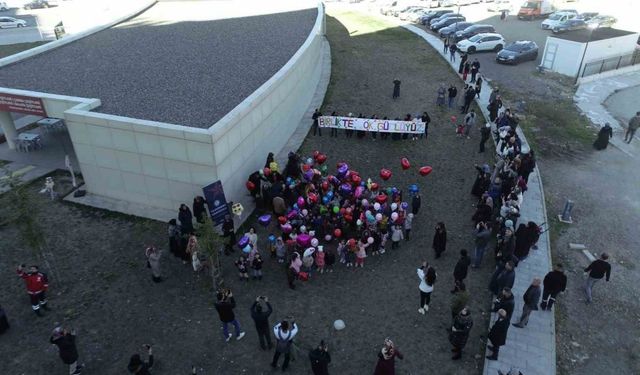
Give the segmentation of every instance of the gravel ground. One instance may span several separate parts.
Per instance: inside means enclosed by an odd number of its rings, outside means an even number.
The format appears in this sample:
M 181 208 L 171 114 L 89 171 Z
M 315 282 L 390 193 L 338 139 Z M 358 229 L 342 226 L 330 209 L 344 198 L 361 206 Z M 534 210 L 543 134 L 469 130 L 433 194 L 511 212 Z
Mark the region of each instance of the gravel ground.
M 0 373 L 37 373 L 45 367 L 61 375 L 65 370 L 47 340 L 55 321 L 78 328 L 80 356 L 91 374 L 123 373 L 130 354 L 141 351 L 140 344 L 154 343 L 158 362 L 154 374 L 184 374 L 192 363 L 212 374 L 271 374 L 268 364 L 272 354 L 260 351 L 247 308 L 257 295 L 269 295 L 275 310 L 271 321 L 293 314 L 301 327 L 297 345 L 307 350 L 321 338 L 327 339 L 333 358 L 331 374 L 359 375 L 372 372 L 383 338 L 392 337 L 406 358 L 397 364 L 399 374 L 481 374 L 484 349 L 477 338 L 486 332 L 489 296 L 486 287 L 492 267 L 489 260 L 480 270 L 471 272 L 467 281 L 472 297 L 470 305 L 475 324 L 462 361 L 451 362 L 446 330 L 450 323 L 449 303 L 453 269 L 459 249 L 472 246 L 470 218 L 474 202 L 469 193 L 475 174 L 473 164 L 487 161 L 476 152 L 477 133 L 471 141 L 456 138 L 449 121 L 452 112 L 434 109 L 434 95 L 438 82 L 452 82 L 457 79 L 425 44 L 407 31 L 376 21 L 361 22 L 356 15 L 330 9 L 328 38 L 332 45 L 334 74 L 324 109 L 396 115 L 428 109 L 432 118 L 429 140 L 387 142 L 341 138 L 309 137 L 300 149 L 305 155 L 318 148 L 329 155 L 328 166 L 344 159 L 364 176 L 376 178 L 380 167 L 391 168 L 394 174 L 390 182 L 404 189 L 411 183 L 419 183 L 424 205 L 416 218 L 411 241 L 403 243 L 399 250 L 367 259 L 365 268 L 354 271 L 338 266 L 332 274 L 317 276 L 294 291 L 287 289 L 284 270 L 271 260 L 266 261 L 264 281 L 242 285 L 236 279 L 231 256 L 223 259 L 226 283 L 234 290 L 238 304 L 237 315 L 248 335 L 242 342 L 223 343 L 207 278 L 194 278 L 188 267 L 166 253 L 162 266 L 167 279 L 161 284 L 153 284 L 143 261 L 143 244 L 154 241 L 165 248 L 165 225 L 58 202 L 51 203 L 38 195 L 40 221 L 49 240 L 47 249 L 55 256 L 55 265 L 63 280 L 51 276 L 51 311 L 46 318 L 37 318 L 30 310 L 23 284 L 13 273 L 14 264 L 35 262 L 12 227 L 0 227 L 0 237 L 12 244 L 0 260 L 0 277 L 5 287 L 0 292 L 0 297 L 13 327 L 1 340 L 12 343 L 4 349 Z M 418 281 L 414 271 L 423 259 L 431 261 L 439 276 L 428 316 L 418 315 Z M 435 222 L 445 221 L 449 231 L 448 251 L 436 261 L 430 248 Z M 400 99 L 391 102 L 392 80 L 396 76 L 404 81 Z M 293 362 L 291 374 L 310 373 L 306 359 Z M 427 177 L 418 176 L 415 166 L 432 165 L 435 171 Z M 334 319 L 344 319 L 348 328 L 338 333 L 331 329 Z M 407 156 L 414 167 L 404 173 L 399 166 L 400 157 Z M 260 237 L 263 242 L 268 233 L 260 227 Z M 33 184 L 33 194 L 42 186 L 40 181 Z
M 22 62 L 0 69 L 1 86 L 60 94 L 101 99 L 102 105 L 99 112 L 203 128 L 210 127 L 276 73 L 293 55 L 306 39 L 316 19 L 317 9 L 311 9 L 257 16 L 208 21 L 195 19 L 191 22 L 175 22 L 170 15 L 180 14 L 180 8 L 184 3 L 162 2 L 130 21 Z M 201 14 L 214 11 L 210 6 L 211 2 L 202 2 Z

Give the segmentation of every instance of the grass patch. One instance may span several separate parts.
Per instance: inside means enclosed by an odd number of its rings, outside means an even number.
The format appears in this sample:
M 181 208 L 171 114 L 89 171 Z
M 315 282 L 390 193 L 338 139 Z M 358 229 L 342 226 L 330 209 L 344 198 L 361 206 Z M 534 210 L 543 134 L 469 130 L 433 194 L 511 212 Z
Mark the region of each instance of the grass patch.
M 0 58 L 3 58 L 33 48 L 48 43 L 47 41 L 39 41 L 41 42 L 20 43 L 0 46 Z

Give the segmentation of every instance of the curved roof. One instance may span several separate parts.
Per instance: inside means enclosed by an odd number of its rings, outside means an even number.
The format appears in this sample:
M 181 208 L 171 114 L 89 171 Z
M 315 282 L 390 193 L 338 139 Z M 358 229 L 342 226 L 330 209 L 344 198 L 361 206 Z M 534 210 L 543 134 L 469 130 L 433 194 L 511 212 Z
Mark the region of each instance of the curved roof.
M 215 2 L 161 2 L 133 19 L 74 42 L 0 69 L 0 86 L 73 96 L 99 98 L 103 105 L 95 111 L 104 113 L 202 128 L 209 128 L 271 77 L 290 59 L 304 42 L 312 28 L 317 16 L 317 8 L 287 11 L 279 13 L 245 16 L 234 14 L 233 18 L 221 19 Z

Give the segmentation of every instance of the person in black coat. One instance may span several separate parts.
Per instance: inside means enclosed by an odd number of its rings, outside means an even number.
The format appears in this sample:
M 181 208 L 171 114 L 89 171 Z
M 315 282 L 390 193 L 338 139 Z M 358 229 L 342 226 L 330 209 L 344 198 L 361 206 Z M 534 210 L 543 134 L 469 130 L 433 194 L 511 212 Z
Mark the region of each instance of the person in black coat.
M 231 323 L 235 329 L 236 339 L 239 340 L 243 338 L 245 334 L 241 329 L 240 325 L 236 318 L 233 310 L 236 306 L 235 300 L 232 293 L 229 289 L 225 289 L 218 292 L 216 296 L 218 301 L 213 304 L 219 315 L 220 320 L 222 323 L 224 337 L 227 342 L 231 339 L 232 335 L 228 330 L 228 324 Z
M 541 280 L 538 278 L 534 278 L 532 283 L 523 295 L 523 299 L 524 303 L 522 313 L 519 322 L 513 324 L 515 327 L 522 328 L 527 325 L 530 313 L 534 310 L 538 310 L 538 304 L 540 299 L 541 293 L 541 287 L 540 289 Z
M 543 281 L 543 290 L 542 301 L 540 305 L 542 310 L 550 310 L 555 302 L 558 294 L 565 291 L 567 282 L 567 278 L 564 273 L 562 264 L 559 263 L 555 265 L 554 270 L 549 272 L 545 277 Z
M 50 338 L 50 343 L 56 345 L 59 350 L 59 355 L 63 362 L 65 364 L 69 366 L 69 374 L 76 375 L 81 373 L 82 366 L 77 364 L 78 358 L 78 354 L 75 342 L 76 335 L 74 330 L 70 331 L 61 327 L 56 327 L 53 331 L 52 335 Z
M 492 276 L 489 286 L 489 290 L 496 296 L 504 287 L 512 288 L 515 281 L 515 276 L 514 265 L 512 261 L 508 261 L 503 267 L 498 267 Z
M 415 215 L 413 216 L 417 215 L 421 205 L 421 197 L 419 193 L 417 192 L 413 195 L 412 200 L 412 213 Z
M 393 89 L 393 93 L 392 98 L 395 99 L 399 97 L 400 95 L 400 88 L 401 82 L 400 80 L 396 78 L 393 82 L 394 86 Z
M 598 133 L 596 141 L 593 143 L 593 147 L 597 150 L 602 150 L 607 148 L 609 141 L 609 139 L 613 137 L 612 129 L 609 123 L 605 123 L 605 124 L 600 130 Z
M 455 286 L 462 282 L 466 278 L 468 273 L 468 269 L 471 263 L 471 260 L 468 254 L 466 249 L 460 249 L 460 257 L 454 268 L 453 276 L 454 276 L 454 289 L 450 292 L 454 294 L 456 290 Z
M 469 334 L 473 326 L 473 321 L 467 308 L 465 306 L 455 318 L 449 336 L 449 340 L 453 348 L 454 355 L 451 360 L 456 360 L 461 358 L 463 348 L 464 348 L 468 340 Z
M 136 375 L 151 375 L 150 369 L 152 369 L 154 362 L 154 358 L 151 345 L 142 345 L 147 349 L 148 359 L 146 362 L 142 360 L 140 354 L 135 354 L 130 357 L 129 363 L 127 367 L 129 372 Z
M 506 341 L 507 334 L 509 327 L 509 321 L 506 317 L 506 311 L 501 308 L 498 312 L 498 318 L 493 325 L 490 330 L 488 337 L 492 345 L 487 345 L 488 349 L 492 351 L 491 355 L 486 356 L 487 359 L 492 360 L 497 360 L 500 346 L 505 345 Z
M 234 222 L 230 215 L 226 214 L 222 226 L 223 237 L 228 238 L 228 240 L 225 245 L 225 254 L 229 256 L 229 253 L 234 252 L 233 248 L 236 241 Z
M 318 347 L 310 351 L 309 356 L 311 363 L 311 368 L 314 375 L 329 375 L 328 366 L 331 361 L 330 355 L 328 351 L 328 347 L 324 341 L 321 341 Z
M 270 350 L 273 346 L 270 334 L 270 327 L 268 319 L 273 310 L 271 305 L 268 301 L 268 298 L 264 296 L 258 296 L 251 307 L 251 315 L 254 320 L 259 339 L 260 345 L 263 350 Z M 261 303 L 263 301 L 267 308 L 265 312 Z
M 506 317 L 510 322 L 515 306 L 515 302 L 513 294 L 510 288 L 506 287 L 502 289 L 500 295 L 496 299 L 493 304 L 492 312 L 497 312 L 502 309 L 506 312 Z
M 435 259 L 440 258 L 441 254 L 446 250 L 447 234 L 446 230 L 445 223 L 441 222 L 438 222 L 435 228 L 434 239 L 433 237 L 432 247 L 436 254 Z
M 524 224 L 520 224 L 515 234 L 515 242 L 514 255 L 517 257 L 519 261 L 522 261 L 528 257 L 531 246 L 533 245 L 534 233 L 532 233 L 531 229 Z
M 484 153 L 486 141 L 490 139 L 491 131 L 491 125 L 488 123 L 484 125 L 486 126 L 482 126 L 480 130 L 481 137 L 480 142 L 479 149 L 479 153 Z
M 474 165 L 478 173 L 474 182 L 471 192 L 471 194 L 477 197 L 477 198 L 481 198 L 484 193 L 488 191 L 490 184 L 490 176 L 491 178 L 490 167 L 486 164 L 482 166 Z
M 205 222 L 203 214 L 204 215 L 206 215 L 205 203 L 206 203 L 203 197 L 201 196 L 196 196 L 193 201 L 192 207 L 193 211 L 193 214 L 196 219 L 197 222 L 201 224 Z
M 7 331 L 10 327 L 6 314 L 1 305 L 0 308 L 0 334 L 2 334 Z
M 193 222 L 192 223 L 193 216 L 191 211 L 186 204 L 181 204 L 179 209 L 178 218 L 180 222 L 180 225 L 183 235 L 189 235 L 194 231 Z

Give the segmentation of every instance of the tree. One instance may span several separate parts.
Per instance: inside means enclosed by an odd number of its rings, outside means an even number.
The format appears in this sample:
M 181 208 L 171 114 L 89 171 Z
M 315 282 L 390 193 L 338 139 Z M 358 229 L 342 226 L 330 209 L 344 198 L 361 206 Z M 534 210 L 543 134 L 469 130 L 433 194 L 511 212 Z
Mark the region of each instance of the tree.
M 4 177 L 0 181 L 0 186 L 2 190 L 6 190 L 3 199 L 6 210 L 8 216 L 2 220 L 1 225 L 14 224 L 18 227 L 20 237 L 23 243 L 33 251 L 33 256 L 39 261 L 44 262 L 46 268 L 50 270 L 60 283 L 60 278 L 56 271 L 51 265 L 49 259 L 53 255 L 45 253 L 46 245 L 46 238 L 38 221 L 39 205 L 35 200 L 32 192 L 30 192 L 27 184 L 22 180 L 21 175 L 12 172 L 5 168 L 3 168 Z
M 221 235 L 216 230 L 213 222 L 207 214 L 203 215 L 204 223 L 198 229 L 200 237 L 199 242 L 201 249 L 207 256 L 209 261 L 213 287 L 216 288 L 223 286 L 224 281 L 222 277 L 222 272 L 220 260 L 220 253 L 224 245 L 224 241 Z

